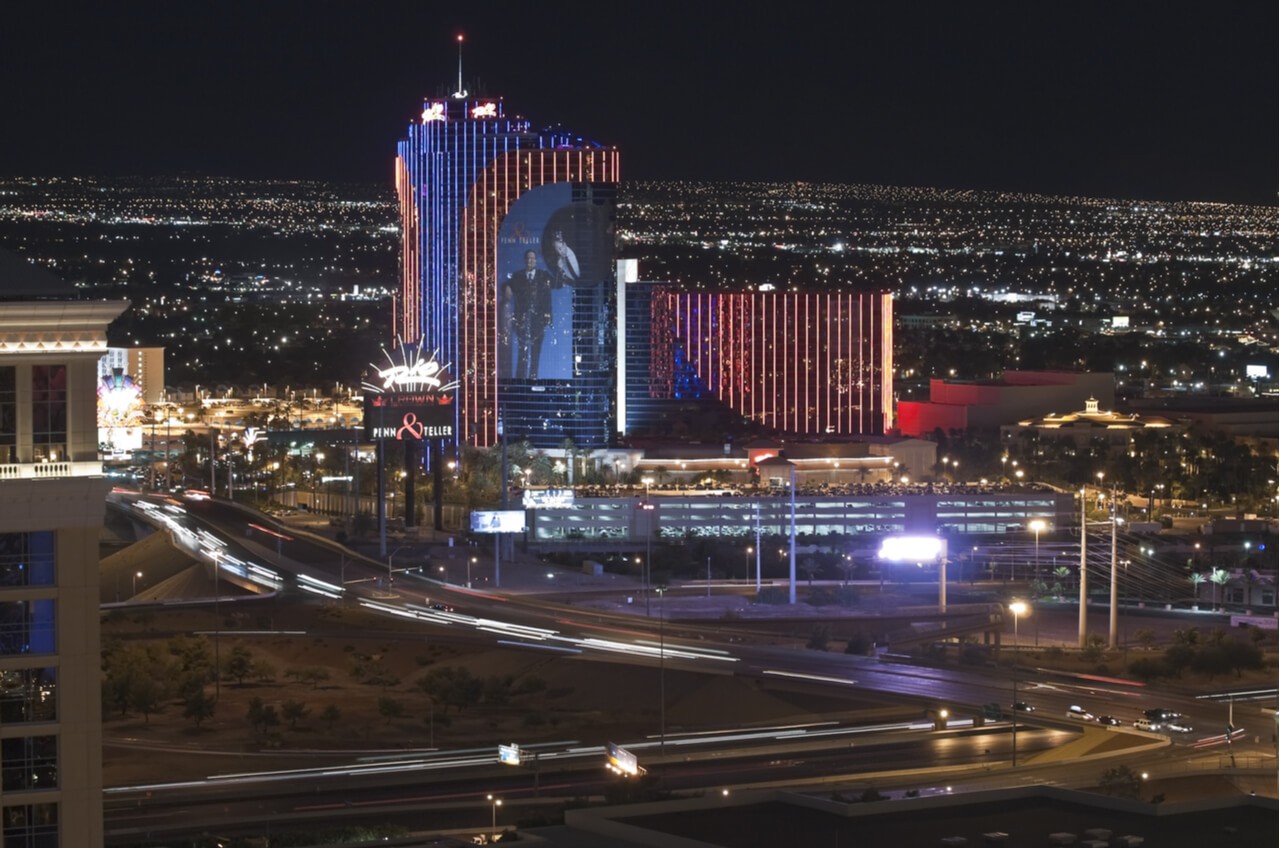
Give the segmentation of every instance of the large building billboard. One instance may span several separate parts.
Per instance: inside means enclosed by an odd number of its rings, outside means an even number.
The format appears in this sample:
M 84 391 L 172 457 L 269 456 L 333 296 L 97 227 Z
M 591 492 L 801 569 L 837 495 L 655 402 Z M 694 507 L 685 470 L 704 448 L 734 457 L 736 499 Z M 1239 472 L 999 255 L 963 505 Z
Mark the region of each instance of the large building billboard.
M 582 352 L 577 348 L 594 340 L 586 338 L 575 339 L 575 325 L 596 316 L 574 316 L 579 306 L 576 291 L 598 289 L 612 278 L 612 210 L 586 199 L 574 200 L 574 183 L 554 183 L 528 191 L 514 203 L 502 223 L 498 237 L 499 381 L 571 380 L 579 376 Z

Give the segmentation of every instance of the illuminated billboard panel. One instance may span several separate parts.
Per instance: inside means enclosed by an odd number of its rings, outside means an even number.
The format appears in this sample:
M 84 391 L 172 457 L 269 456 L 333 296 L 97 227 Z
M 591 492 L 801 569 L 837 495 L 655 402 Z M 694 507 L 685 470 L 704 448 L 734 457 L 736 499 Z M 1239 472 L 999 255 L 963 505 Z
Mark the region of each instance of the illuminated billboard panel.
M 606 205 L 575 195 L 573 183 L 552 183 L 526 192 L 512 205 L 501 226 L 498 239 L 497 268 L 499 346 L 498 375 L 500 381 L 574 380 L 583 361 L 576 345 L 596 343 L 592 338 L 575 339 L 575 326 L 596 316 L 576 316 L 575 291 L 601 287 L 612 278 L 612 210 Z
M 526 531 L 526 513 L 522 510 L 499 510 L 497 511 L 475 511 L 471 513 L 471 532 L 476 533 L 521 533 Z

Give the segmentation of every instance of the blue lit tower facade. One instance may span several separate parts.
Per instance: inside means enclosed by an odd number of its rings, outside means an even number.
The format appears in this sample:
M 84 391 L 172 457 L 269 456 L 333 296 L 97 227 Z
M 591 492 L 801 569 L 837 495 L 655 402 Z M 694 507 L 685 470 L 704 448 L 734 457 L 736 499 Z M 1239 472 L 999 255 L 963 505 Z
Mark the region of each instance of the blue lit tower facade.
M 430 99 L 397 147 L 396 178 L 403 232 L 402 281 L 393 322 L 400 341 L 434 351 L 458 381 L 455 430 L 458 441 L 483 446 L 497 442 L 499 420 L 509 437 L 529 439 L 536 447 L 559 447 L 567 437 L 582 447 L 607 444 L 612 416 L 611 386 L 616 365 L 612 352 L 613 207 L 618 179 L 618 152 L 560 132 L 534 131 L 526 119 L 506 117 L 501 99 L 493 98 Z

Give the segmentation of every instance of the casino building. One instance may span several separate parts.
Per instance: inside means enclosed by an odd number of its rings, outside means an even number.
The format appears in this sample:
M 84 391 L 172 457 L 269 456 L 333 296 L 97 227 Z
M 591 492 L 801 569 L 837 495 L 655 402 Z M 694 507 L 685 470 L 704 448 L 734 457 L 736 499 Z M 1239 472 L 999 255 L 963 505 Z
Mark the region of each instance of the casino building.
M 777 433 L 809 438 L 883 436 L 893 429 L 892 380 L 892 296 L 885 290 L 831 292 L 687 291 L 673 285 L 641 281 L 634 260 L 615 260 L 614 239 L 619 152 L 559 131 L 537 131 L 527 119 L 508 115 L 502 99 L 462 96 L 428 99 L 396 151 L 396 181 L 403 227 L 402 286 L 394 308 L 397 343 L 439 363 L 455 383 L 453 440 L 490 446 L 502 435 L 554 452 L 571 440 L 577 451 L 602 451 L 629 435 L 671 432 L 672 411 L 691 401 L 705 401 L 727 415 Z
M 98 361 L 106 350 L 106 327 L 128 305 L 124 302 L 75 301 L 76 289 L 18 257 L 0 251 L 0 845 L 103 845 L 101 750 L 101 675 L 98 546 L 109 483 L 99 461 L 96 393 Z
M 602 447 L 610 441 L 613 412 L 613 221 L 619 162 L 618 151 L 559 131 L 537 131 L 527 119 L 507 116 L 502 99 L 457 97 L 429 100 L 398 146 L 395 168 L 403 231 L 402 287 L 394 312 L 398 339 L 433 354 L 458 381 L 455 431 L 459 442 L 485 446 L 497 442 L 500 421 L 507 436 L 526 439 L 537 448 L 554 448 L 571 438 L 579 447 Z

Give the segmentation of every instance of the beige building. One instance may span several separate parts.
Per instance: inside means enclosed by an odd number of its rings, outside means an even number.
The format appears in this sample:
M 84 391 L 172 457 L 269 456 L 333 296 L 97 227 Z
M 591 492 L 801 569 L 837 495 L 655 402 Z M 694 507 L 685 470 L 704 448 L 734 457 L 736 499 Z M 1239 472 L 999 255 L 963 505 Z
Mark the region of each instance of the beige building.
M 1002 442 L 1007 443 L 1025 431 L 1037 431 L 1041 439 L 1070 439 L 1080 446 L 1089 445 L 1095 438 L 1113 446 L 1124 446 L 1129 444 L 1135 431 L 1146 430 L 1166 430 L 1173 427 L 1177 433 L 1184 428 L 1167 418 L 1135 413 L 1120 413 L 1100 408 L 1099 400 L 1091 397 L 1085 401 L 1085 409 L 1067 413 L 1055 413 L 1022 420 L 1016 424 L 1001 427 Z
M 43 298 L 75 296 L 73 288 L 9 254 L 0 258 L 0 835 L 2 845 L 102 846 L 103 842 L 101 751 L 98 542 L 109 485 L 98 461 L 96 406 L 97 365 L 106 348 L 106 328 L 128 305 L 123 302 L 77 302 Z

